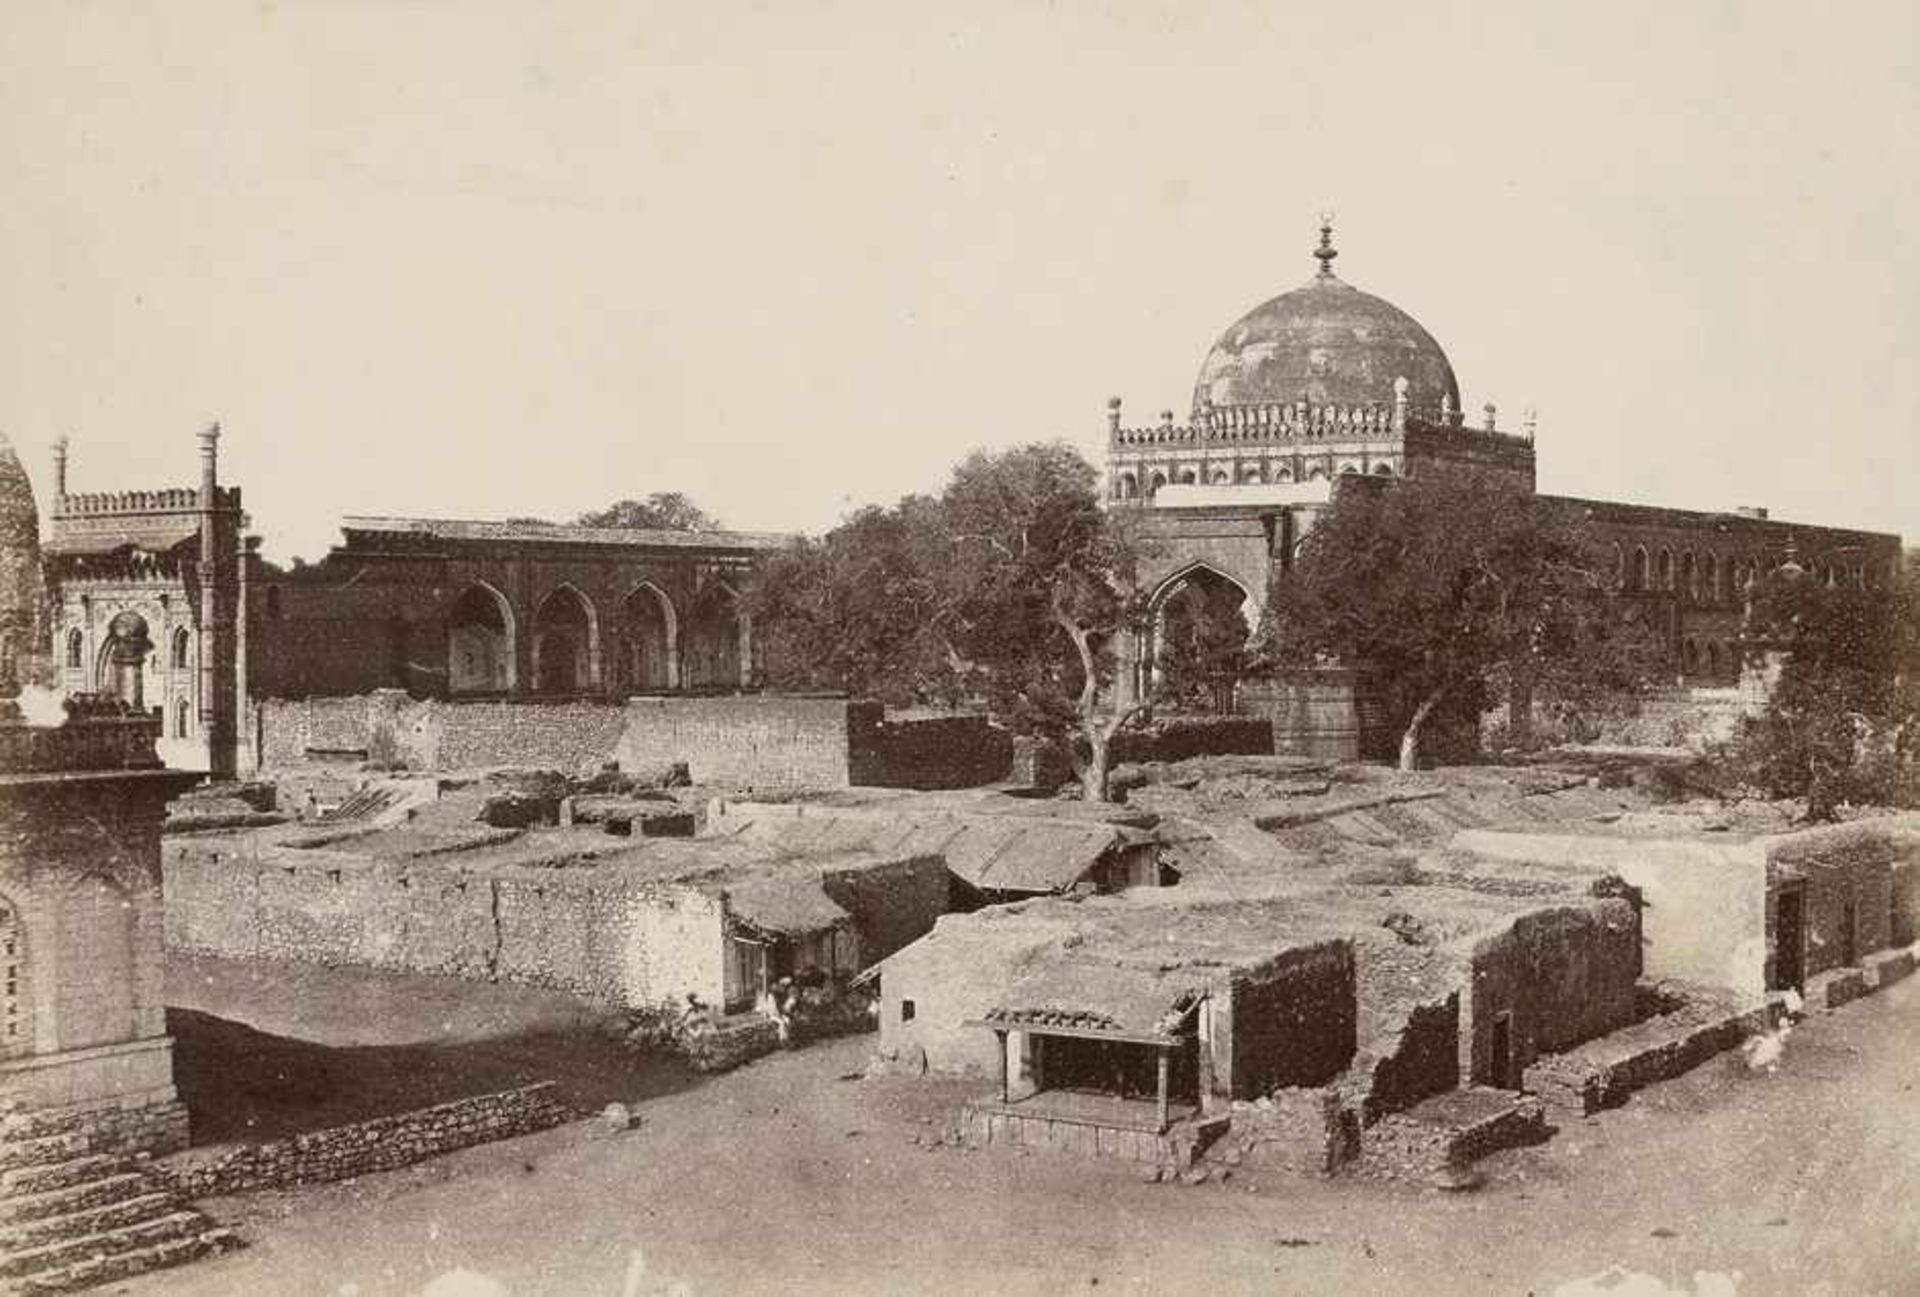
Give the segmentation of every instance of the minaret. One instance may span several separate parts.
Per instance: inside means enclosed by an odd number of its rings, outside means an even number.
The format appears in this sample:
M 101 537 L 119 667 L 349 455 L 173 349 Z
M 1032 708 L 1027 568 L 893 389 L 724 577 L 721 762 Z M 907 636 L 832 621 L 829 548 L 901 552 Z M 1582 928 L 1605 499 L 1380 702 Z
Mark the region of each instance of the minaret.
M 233 647 L 225 585 L 229 577 L 222 564 L 220 489 L 218 483 L 217 452 L 220 430 L 217 421 L 200 433 L 201 479 L 197 502 L 200 516 L 200 560 L 198 566 L 201 608 L 199 641 L 199 725 L 207 747 L 210 777 L 215 780 L 233 779 L 236 771 L 234 702 L 227 659 Z

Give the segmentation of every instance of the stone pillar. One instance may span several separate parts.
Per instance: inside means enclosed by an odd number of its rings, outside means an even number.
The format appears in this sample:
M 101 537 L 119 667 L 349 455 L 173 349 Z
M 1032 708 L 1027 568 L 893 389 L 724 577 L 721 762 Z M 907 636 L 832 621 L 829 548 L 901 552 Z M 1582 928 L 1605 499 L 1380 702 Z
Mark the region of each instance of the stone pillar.
M 230 614 L 224 596 L 229 573 L 222 571 L 217 449 L 220 432 L 217 422 L 200 433 L 201 479 L 198 501 L 200 518 L 200 553 L 198 571 L 201 604 L 200 633 L 197 644 L 199 655 L 199 715 L 201 736 L 207 747 L 209 775 L 215 779 L 231 779 L 235 774 L 233 710 L 226 659 L 233 646 L 227 621 Z
M 1156 1111 L 1157 1133 L 1164 1133 L 1169 1125 L 1169 1096 L 1170 1062 L 1169 1049 L 1165 1046 L 1158 1046 L 1156 1057 Z

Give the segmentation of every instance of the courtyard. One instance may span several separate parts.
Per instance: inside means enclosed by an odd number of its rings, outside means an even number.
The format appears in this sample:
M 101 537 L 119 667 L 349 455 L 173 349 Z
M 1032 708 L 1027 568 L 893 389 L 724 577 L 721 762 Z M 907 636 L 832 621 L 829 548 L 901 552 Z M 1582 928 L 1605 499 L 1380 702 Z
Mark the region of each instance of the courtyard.
M 719 1293 L 993 1291 L 1548 1293 L 1619 1267 L 1691 1293 L 1699 1275 L 1726 1275 L 1740 1294 L 1909 1291 L 1920 1262 L 1920 1224 L 1899 1206 L 1920 1193 L 1920 1101 L 1911 1060 L 1920 1049 L 1920 991 L 1913 980 L 1795 1027 L 1775 1068 L 1751 1067 L 1738 1050 L 1591 1118 L 1567 1121 L 1549 1143 L 1488 1158 L 1470 1191 L 1250 1173 L 1195 1186 L 1144 1183 L 1134 1168 L 1067 1157 L 955 1148 L 949 1123 L 959 1103 L 983 1090 L 982 1082 L 862 1077 L 873 1038 L 857 1036 L 769 1057 L 735 1072 L 639 1100 L 635 1129 L 613 1135 L 586 1121 L 340 1184 L 208 1201 L 210 1211 L 241 1228 L 251 1246 L 222 1260 L 122 1284 L 128 1294 L 245 1294 L 279 1290 L 296 1274 L 305 1292 L 411 1294 L 456 1271 L 443 1290 L 527 1294 Z

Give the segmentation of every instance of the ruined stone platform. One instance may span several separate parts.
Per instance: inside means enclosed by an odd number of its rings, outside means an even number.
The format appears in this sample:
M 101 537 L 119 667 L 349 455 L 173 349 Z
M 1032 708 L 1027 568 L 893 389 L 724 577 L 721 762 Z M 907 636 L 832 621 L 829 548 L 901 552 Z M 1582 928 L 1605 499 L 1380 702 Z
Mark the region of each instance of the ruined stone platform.
M 1457 1171 L 1500 1149 L 1542 1142 L 1549 1136 L 1544 1106 L 1537 1098 L 1511 1091 L 1475 1086 L 1437 1095 L 1401 1112 L 1388 1115 L 1363 1131 L 1358 1170 L 1369 1176 L 1394 1179 L 1427 1179 L 1447 1171 Z

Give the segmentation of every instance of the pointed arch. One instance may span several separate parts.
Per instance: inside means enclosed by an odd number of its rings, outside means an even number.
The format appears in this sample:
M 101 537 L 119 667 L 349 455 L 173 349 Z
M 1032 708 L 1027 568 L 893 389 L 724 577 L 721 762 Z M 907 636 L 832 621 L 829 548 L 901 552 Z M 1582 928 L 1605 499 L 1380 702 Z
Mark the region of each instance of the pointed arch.
M 598 614 L 590 598 L 570 582 L 562 582 L 549 591 L 536 606 L 531 628 L 532 672 L 535 691 L 544 694 L 580 694 L 596 689 L 600 676 L 600 642 Z
M 484 581 L 474 580 L 450 604 L 446 618 L 449 690 L 453 693 L 502 693 L 515 691 L 518 685 L 517 658 L 518 641 L 516 620 L 510 601 L 496 588 Z
M 173 631 L 170 644 L 170 665 L 174 671 L 188 670 L 192 666 L 191 635 L 186 627 L 180 626 Z
M 84 636 L 81 628 L 73 627 L 66 633 L 65 666 L 69 669 L 80 669 L 84 667 Z
M 751 656 L 750 624 L 741 608 L 738 594 L 725 579 L 715 578 L 702 585 L 688 615 L 681 654 L 680 676 L 685 688 L 720 690 L 740 687 L 749 681 Z
M 637 582 L 621 602 L 610 674 L 615 687 L 622 692 L 647 692 L 679 688 L 679 614 L 665 591 L 648 579 Z
M 1229 583 L 1238 590 L 1249 607 L 1255 603 L 1254 594 L 1242 580 L 1204 559 L 1196 559 L 1178 568 L 1155 584 L 1147 602 L 1149 610 L 1157 612 L 1181 587 L 1204 575 Z

